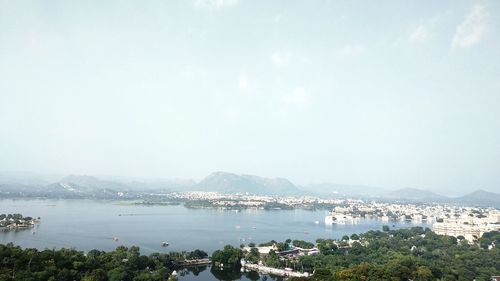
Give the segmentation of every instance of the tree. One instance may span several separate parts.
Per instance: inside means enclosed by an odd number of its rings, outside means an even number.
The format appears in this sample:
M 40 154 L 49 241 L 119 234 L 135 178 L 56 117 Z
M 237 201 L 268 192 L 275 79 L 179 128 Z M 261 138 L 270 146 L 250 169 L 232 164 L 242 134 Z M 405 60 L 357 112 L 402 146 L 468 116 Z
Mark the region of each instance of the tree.
M 250 262 L 255 264 L 259 262 L 260 258 L 260 254 L 257 248 L 251 248 L 249 253 L 247 255 L 246 259 Z
M 98 269 L 94 270 L 85 276 L 82 280 L 83 281 L 105 281 L 107 280 L 107 276 L 105 271 L 102 269 Z
M 421 267 L 418 267 L 414 275 L 413 281 L 424 281 L 431 280 L 433 279 L 433 275 L 431 270 L 428 267 L 424 266 L 419 266 Z
M 333 281 L 334 276 L 332 272 L 328 269 L 322 268 L 321 269 L 317 269 L 314 273 L 312 280 L 323 281 Z
M 300 240 L 293 240 L 292 244 L 297 247 L 306 249 L 310 249 L 314 248 L 314 244 L 306 241 Z
M 112 269 L 107 273 L 108 279 L 110 281 L 125 281 L 130 280 L 129 275 L 126 269 L 122 267 L 119 267 Z
M 205 251 L 198 249 L 197 249 L 193 251 L 188 253 L 186 257 L 188 259 L 203 259 L 208 257 L 208 255 Z
M 279 267 L 280 264 L 278 255 L 276 253 L 274 250 L 271 250 L 268 255 L 266 259 L 266 265 L 270 267 Z
M 135 270 L 143 268 L 143 266 L 145 265 L 141 264 L 140 253 L 140 248 L 136 246 L 133 246 L 128 249 L 126 256 L 128 266 L 133 270 Z
M 278 243 L 276 246 L 278 251 L 280 252 L 288 250 L 289 246 L 288 244 L 284 243 Z
M 320 240 L 318 244 L 318 248 L 323 255 L 327 255 L 334 254 L 338 247 L 334 241 L 330 239 L 326 240 Z
M 226 267 L 237 268 L 241 267 L 241 265 L 240 261 L 243 257 L 243 253 L 241 249 L 237 248 L 234 247 L 230 245 L 226 245 L 223 249 L 224 250 L 219 250 L 215 251 L 212 255 L 212 263 L 215 265 L 222 264 Z

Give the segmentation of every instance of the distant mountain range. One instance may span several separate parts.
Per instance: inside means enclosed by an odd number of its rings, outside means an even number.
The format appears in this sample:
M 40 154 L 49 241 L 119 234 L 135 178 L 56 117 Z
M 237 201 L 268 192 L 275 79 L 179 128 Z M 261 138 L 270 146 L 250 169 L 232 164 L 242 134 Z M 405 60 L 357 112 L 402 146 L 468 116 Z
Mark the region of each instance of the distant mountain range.
M 382 188 L 356 185 L 346 185 L 330 183 L 315 184 L 299 186 L 284 178 L 267 178 L 254 175 L 238 174 L 219 171 L 213 173 L 198 182 L 183 179 L 147 181 L 139 180 L 101 179 L 96 177 L 84 175 L 70 175 L 55 181 L 55 176 L 44 177 L 36 174 L 16 174 L 0 173 L 0 197 L 39 197 L 62 198 L 92 198 L 113 199 L 142 198 L 146 194 L 165 193 L 177 191 L 209 191 L 232 194 L 239 193 L 246 193 L 260 195 L 278 195 L 282 196 L 301 195 L 326 196 L 332 198 L 368 198 L 374 200 L 406 202 L 430 202 L 500 207 L 500 194 L 479 190 L 460 197 L 447 197 L 431 191 L 412 188 L 407 188 L 391 191 Z
M 418 201 L 425 202 L 431 201 L 432 202 L 441 202 L 447 200 L 448 198 L 444 196 L 438 194 L 431 191 L 418 189 L 414 188 L 404 188 L 398 190 L 392 191 L 381 197 L 389 199 L 401 199 Z
M 473 192 L 464 196 L 463 196 L 456 198 L 452 198 L 452 200 L 461 204 L 468 205 L 474 205 L 480 203 L 481 205 L 488 206 L 493 206 L 500 207 L 500 194 L 490 192 L 482 190 L 477 190 Z
M 283 178 L 266 178 L 253 175 L 240 175 L 224 172 L 214 172 L 202 180 L 193 187 L 197 190 L 204 191 L 212 191 L 224 193 L 242 193 L 259 194 L 263 195 L 267 194 L 280 195 L 295 195 L 301 192 L 295 185 L 288 180 Z
M 394 190 L 381 198 L 392 200 L 410 202 L 425 202 L 446 203 L 464 205 L 491 206 L 500 207 L 500 194 L 495 193 L 482 190 L 477 190 L 465 195 L 458 197 L 449 197 L 437 194 L 431 191 L 412 188 L 403 188 L 405 189 Z
M 351 185 L 331 183 L 322 183 L 318 184 L 310 184 L 299 188 L 318 195 L 334 197 L 377 197 L 385 195 L 389 191 L 383 188 L 370 186 L 356 185 Z

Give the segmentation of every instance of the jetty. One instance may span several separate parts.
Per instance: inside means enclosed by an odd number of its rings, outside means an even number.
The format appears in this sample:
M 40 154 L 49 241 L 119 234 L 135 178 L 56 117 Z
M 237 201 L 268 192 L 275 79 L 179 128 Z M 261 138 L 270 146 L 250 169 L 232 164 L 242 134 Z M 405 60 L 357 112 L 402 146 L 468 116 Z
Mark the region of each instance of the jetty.
M 178 265 L 179 267 L 192 266 L 206 265 L 210 265 L 211 264 L 211 260 L 208 258 L 203 258 L 205 259 L 201 259 L 185 260 L 183 261 L 178 263 Z

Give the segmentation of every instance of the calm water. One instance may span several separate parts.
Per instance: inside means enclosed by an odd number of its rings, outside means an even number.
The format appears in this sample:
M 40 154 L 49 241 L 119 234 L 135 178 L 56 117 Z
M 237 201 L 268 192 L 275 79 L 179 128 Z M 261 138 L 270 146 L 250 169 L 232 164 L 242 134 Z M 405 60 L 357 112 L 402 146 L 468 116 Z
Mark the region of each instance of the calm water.
M 314 242 L 318 238 L 337 238 L 354 233 L 361 233 L 370 230 L 380 230 L 385 223 L 378 220 L 363 220 L 357 225 L 324 225 L 325 211 L 289 210 L 264 211 L 266 210 L 224 211 L 205 209 L 188 209 L 182 206 L 141 206 L 121 204 L 114 202 L 83 200 L 0 200 L 0 213 L 20 213 L 26 216 L 41 217 L 41 223 L 33 229 L 37 233 L 32 235 L 32 230 L 22 231 L 0 232 L 0 243 L 12 242 L 23 247 L 48 248 L 72 247 L 86 251 L 93 249 L 112 250 L 121 245 L 129 246 L 136 245 L 140 247 L 142 253 L 203 249 L 210 254 L 228 243 L 237 246 L 251 242 L 260 243 L 272 240 L 283 241 L 289 238 Z M 260 276 L 250 274 L 234 276 L 223 279 L 217 277 L 211 268 L 198 272 L 198 276 L 188 271 L 180 280 L 259 280 Z M 397 223 L 396 228 L 409 227 L 413 224 Z M 162 240 L 170 243 L 170 247 L 161 247 Z M 114 241 L 112 237 L 118 237 L 119 241 Z
M 280 281 L 285 280 L 281 277 L 276 276 L 272 276 L 265 274 L 258 274 L 260 273 L 249 271 L 251 272 L 242 273 L 238 271 L 229 271 L 225 270 L 223 271 L 216 268 L 210 267 L 199 267 L 195 268 L 191 268 L 180 271 L 178 276 L 178 280 L 183 281 L 201 281 L 199 280 L 208 281 L 225 280 L 230 281 L 234 280 L 255 281 L 259 280 L 266 281 Z

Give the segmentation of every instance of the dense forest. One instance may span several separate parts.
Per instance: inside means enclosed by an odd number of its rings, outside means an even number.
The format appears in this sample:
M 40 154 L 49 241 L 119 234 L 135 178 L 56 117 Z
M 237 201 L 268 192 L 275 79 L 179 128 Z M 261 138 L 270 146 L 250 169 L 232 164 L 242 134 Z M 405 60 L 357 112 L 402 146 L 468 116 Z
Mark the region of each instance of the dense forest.
M 206 258 L 207 254 L 200 250 L 189 252 L 161 254 L 155 253 L 148 256 L 140 254 L 139 248 L 134 246 L 129 248 L 121 246 L 110 252 L 91 250 L 87 254 L 73 249 L 47 250 L 39 251 L 35 249 L 23 249 L 10 243 L 6 245 L 0 245 L 0 281 L 14 280 L 35 281 L 64 281 L 71 280 L 94 281 L 162 281 L 168 280 L 172 271 L 180 266 L 186 260 Z
M 485 233 L 478 243 L 471 244 L 461 237 L 458 238 L 434 234 L 430 229 L 416 228 L 385 231 L 372 231 L 362 234 L 354 234 L 350 237 L 344 236 L 341 240 L 321 239 L 316 240 L 320 253 L 315 255 L 307 255 L 296 257 L 281 257 L 277 252 L 271 251 L 266 257 L 259 257 L 257 249 L 253 248 L 247 252 L 233 247 L 227 246 L 222 250 L 215 252 L 212 258 L 214 264 L 222 263 L 226 265 L 239 266 L 238 259 L 244 257 L 250 262 L 257 263 L 260 259 L 266 266 L 283 268 L 288 267 L 301 271 L 314 272 L 312 280 L 330 281 L 339 280 L 412 280 L 416 281 L 425 280 L 490 280 L 491 276 L 500 275 L 500 249 L 491 245 L 500 245 L 500 232 Z M 289 240 L 279 243 L 272 241 L 260 245 L 270 245 L 275 243 L 278 248 L 288 248 Z M 292 244 L 304 246 L 305 242 L 293 240 Z
M 500 248 L 487 249 L 491 242 L 497 240 L 496 245 L 500 245 L 500 232 L 487 234 L 489 243 L 482 239 L 480 243 L 470 244 L 464 239 L 434 234 L 430 229 L 417 228 L 405 229 L 386 232 L 378 231 L 371 231 L 360 235 L 360 239 L 367 242 L 365 246 L 355 241 L 350 248 L 341 248 L 333 246 L 330 240 L 317 240 L 321 254 L 313 256 L 305 256 L 300 259 L 300 263 L 307 271 L 316 269 L 313 280 L 397 280 L 467 280 L 488 281 L 492 276 L 500 274 Z
M 225 269 L 239 269 L 241 259 L 256 263 L 260 261 L 269 266 L 276 267 L 291 267 L 296 270 L 314 273 L 311 281 L 356 280 L 467 280 L 488 281 L 491 276 L 500 274 L 500 249 L 491 245 L 500 245 L 500 232 L 485 233 L 478 243 L 470 244 L 464 239 L 438 235 L 434 234 L 430 229 L 416 228 L 385 231 L 371 231 L 344 237 L 340 240 L 318 239 L 315 243 L 321 253 L 314 255 L 307 255 L 296 257 L 281 257 L 278 252 L 272 251 L 267 256 L 260 256 L 255 244 L 251 243 L 249 252 L 229 245 L 213 253 L 212 262 L 216 265 L 224 264 Z M 138 247 L 118 247 L 115 251 L 106 252 L 95 250 L 85 253 L 73 249 L 47 250 L 26 249 L 10 244 L 0 246 L 0 281 L 14 280 L 41 281 L 71 280 L 94 281 L 118 281 L 169 280 L 173 270 L 181 268 L 186 260 L 206 258 L 208 253 L 201 251 L 161 254 L 141 255 Z M 310 248 L 312 244 L 304 241 L 289 240 L 279 243 L 280 248 L 287 248 L 294 245 L 303 248 Z M 276 241 L 261 244 L 270 245 Z

